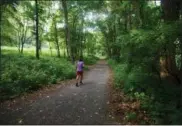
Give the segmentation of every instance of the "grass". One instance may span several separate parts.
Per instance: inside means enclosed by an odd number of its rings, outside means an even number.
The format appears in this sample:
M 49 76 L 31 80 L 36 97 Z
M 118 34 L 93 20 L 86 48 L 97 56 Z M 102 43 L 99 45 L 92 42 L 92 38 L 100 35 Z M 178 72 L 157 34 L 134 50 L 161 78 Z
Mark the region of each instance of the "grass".
M 18 49 L 19 48 L 15 47 L 2 46 L 1 49 L 2 47 L 3 54 L 15 54 L 19 55 Z M 40 55 L 43 57 L 51 56 L 55 57 L 57 52 L 56 53 L 56 49 L 52 49 L 52 56 L 51 55 L 50 49 L 46 48 L 44 48 L 40 51 Z M 35 48 L 31 47 L 32 48 L 24 48 L 23 53 L 24 55 L 35 56 Z M 64 53 L 63 50 L 60 50 L 61 55 L 63 56 Z

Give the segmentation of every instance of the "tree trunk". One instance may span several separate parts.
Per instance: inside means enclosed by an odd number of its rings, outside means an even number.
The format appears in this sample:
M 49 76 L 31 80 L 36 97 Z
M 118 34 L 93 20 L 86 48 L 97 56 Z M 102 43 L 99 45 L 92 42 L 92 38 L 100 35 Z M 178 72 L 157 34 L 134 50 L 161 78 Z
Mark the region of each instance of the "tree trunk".
M 73 64 L 74 63 L 74 59 L 73 54 L 71 49 L 70 36 L 69 25 L 68 20 L 68 16 L 67 5 L 66 0 L 62 0 L 63 10 L 64 10 L 65 24 L 65 30 L 66 42 L 68 46 L 68 51 L 69 49 L 68 54 L 70 53 L 70 57 Z
M 140 23 L 142 24 L 140 24 L 143 29 L 145 26 L 145 16 L 144 7 L 145 1 L 141 2 L 139 4 L 139 11 L 140 15 L 139 13 L 140 17 Z
M 127 25 L 128 23 L 127 16 L 126 14 L 125 19 L 124 28 L 126 32 L 128 30 Z
M 52 48 L 49 40 L 49 47 L 51 54 L 52 57 Z
M 166 48 L 166 58 L 165 60 L 167 64 L 166 67 L 167 70 L 170 75 L 175 78 L 179 85 L 180 90 L 181 89 L 179 98 L 177 102 L 177 106 L 175 107 L 180 108 L 182 107 L 182 80 L 180 76 L 181 72 L 182 71 L 177 71 L 177 67 L 175 61 L 175 51 L 176 47 L 174 45 L 172 41 L 170 47 Z M 173 0 L 161 0 L 161 4 L 163 12 L 163 19 L 165 23 L 175 22 L 175 21 L 179 20 L 180 12 L 180 4 L 179 2 L 181 1 Z
M 1 49 L 2 35 L 2 24 L 1 26 L 2 22 L 2 4 L 0 2 L 0 58 L 2 54 L 1 53 Z M 1 57 L 0 59 L 0 81 L 1 79 L 2 68 L 1 65 Z
M 24 43 L 21 43 L 21 54 L 23 54 Z
M 64 59 L 66 56 L 66 52 L 64 47 Z
M 17 44 L 18 48 L 18 52 L 21 53 L 21 47 L 22 35 L 21 34 L 22 30 L 20 25 L 19 27 L 21 28 L 17 30 L 17 34 L 18 38 L 17 36 L 18 40 L 17 39 L 18 42 Z
M 77 31 L 76 27 L 77 15 L 75 15 L 73 19 L 72 30 L 73 28 L 72 32 L 71 43 L 74 45 L 71 45 L 72 49 L 72 51 L 74 59 L 75 60 L 77 53 L 76 55 L 77 47 L 76 49 L 77 45 L 75 44 L 76 42 L 77 37 L 76 39 L 77 34 L 76 36 L 76 29 Z
M 162 15 L 165 22 L 175 21 L 179 19 L 180 5 L 178 1 L 176 0 L 161 0 L 161 4 L 163 12 L 163 15 Z
M 179 19 L 182 19 L 182 2 L 180 2 L 180 16 L 181 18 Z
M 23 27 L 23 34 L 22 32 L 23 36 L 22 34 L 21 48 L 21 53 L 23 53 L 23 51 L 24 45 L 26 41 L 26 37 L 28 29 L 27 27 Z M 24 30 L 25 30 L 25 31 L 24 32 Z
M 82 14 L 82 31 L 81 35 L 82 33 L 80 44 L 80 56 L 83 57 L 83 48 L 84 34 L 84 16 Z
M 107 38 L 106 41 L 107 50 L 109 58 L 111 58 L 111 49 Z
M 36 19 L 36 24 L 35 29 L 36 27 L 36 34 L 35 32 L 36 38 L 36 58 L 39 59 L 39 34 L 38 27 L 39 23 L 38 16 L 38 2 L 37 1 L 39 0 L 35 0 L 35 6 L 36 10 L 35 8 L 36 12 L 36 17 L 35 21 Z
M 57 27 L 55 19 L 53 19 L 54 27 L 55 31 L 54 36 L 55 34 L 55 39 L 57 51 L 57 57 L 60 58 L 60 51 L 58 39 L 57 31 Z
M 131 16 L 132 14 L 131 8 L 131 4 L 129 4 L 129 18 L 128 16 L 129 24 L 129 30 L 133 29 L 132 28 Z
M 21 38 L 20 51 L 21 55 L 23 52 L 24 40 L 24 34 L 22 34 Z
M 67 33 L 66 26 L 65 27 L 65 43 L 66 47 L 67 57 L 70 58 L 69 47 L 67 39 Z M 62 6 L 64 10 L 64 18 L 66 19 L 66 15 L 65 12 L 66 14 L 65 10 L 66 12 L 65 7 L 65 1 L 64 0 L 60 0 L 62 1 Z M 65 22 L 65 24 L 66 24 L 66 20 Z M 60 9 L 61 11 L 61 8 Z
M 132 0 L 133 4 L 133 9 L 135 13 L 135 24 L 136 28 L 138 28 L 142 25 L 142 21 L 140 17 L 141 17 L 140 14 L 140 1 L 138 0 Z
M 180 70 L 179 74 L 180 72 L 179 76 L 181 81 L 180 90 L 180 99 L 178 104 L 180 109 L 182 106 L 182 53 L 181 54 L 181 66 Z M 180 30 L 179 37 L 181 48 L 180 47 L 181 53 L 182 51 L 182 30 Z M 179 14 L 180 16 L 178 17 L 182 17 L 182 1 L 180 1 L 179 4 L 180 5 L 179 10 L 180 11 Z M 180 29 L 182 29 L 182 23 L 181 21 L 179 28 Z M 178 107 L 178 106 L 177 105 L 177 107 Z
M 181 5 L 177 2 L 173 0 L 161 0 L 161 4 L 163 12 L 163 20 L 167 23 L 178 20 L 179 18 L 179 9 L 180 11 L 179 6 Z M 177 66 L 176 68 L 175 57 L 175 50 L 176 48 L 173 42 L 171 42 L 170 47 L 166 47 L 167 58 L 166 56 L 167 67 L 166 65 L 168 72 L 169 72 L 173 74 L 176 74 Z

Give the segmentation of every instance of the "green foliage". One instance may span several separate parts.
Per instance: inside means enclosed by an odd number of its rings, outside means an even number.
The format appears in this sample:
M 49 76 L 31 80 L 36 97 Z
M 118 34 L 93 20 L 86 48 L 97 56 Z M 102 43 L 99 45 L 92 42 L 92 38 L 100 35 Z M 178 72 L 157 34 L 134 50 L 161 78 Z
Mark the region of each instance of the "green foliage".
M 4 99 L 10 96 L 17 95 L 22 94 L 20 93 L 26 92 L 30 90 L 35 90 L 43 86 L 44 85 L 50 84 L 54 84 L 59 80 L 69 79 L 75 77 L 75 69 L 73 65 L 69 62 L 66 60 L 62 58 L 61 59 L 55 58 L 43 58 L 39 60 L 37 60 L 33 57 L 29 56 L 17 55 L 13 55 L 7 54 L 9 55 L 3 55 L 2 58 L 2 63 L 3 71 L 2 71 L 0 88 L 1 94 L 1 99 Z
M 98 60 L 99 58 L 95 56 L 88 56 L 83 58 L 85 64 L 90 65 L 91 65 L 95 64 Z
M 118 88 L 122 88 L 124 83 L 125 83 L 125 81 L 127 77 L 127 72 L 126 74 L 127 69 L 126 71 L 127 67 L 127 64 L 115 64 L 117 63 L 113 60 L 109 60 L 108 62 L 112 67 L 114 71 L 114 77 L 115 87 Z
M 43 50 L 42 54 L 41 52 L 42 57 L 39 61 L 34 57 L 34 53 L 33 50 L 26 50 L 25 49 L 24 54 L 19 54 L 18 51 L 11 47 L 4 47 L 3 50 L 2 58 L 1 63 L 3 69 L 1 77 L 0 86 L 0 95 L 1 93 L 0 100 L 1 100 L 16 96 L 21 94 L 25 92 L 28 92 L 33 90 L 37 90 L 45 85 L 54 84 L 61 80 L 70 79 L 75 77 L 75 66 L 69 62 L 69 61 L 64 58 L 60 58 L 52 57 L 46 53 L 47 52 Z M 93 56 L 85 56 L 84 59 L 85 65 L 95 64 L 98 59 L 97 57 Z M 85 66 L 84 70 L 90 70 Z
M 129 112 L 131 113 L 127 113 L 126 118 L 128 121 L 136 119 L 137 116 L 135 112 Z
M 157 27 L 150 30 L 142 29 L 132 30 L 128 33 L 118 36 L 117 41 L 120 41 L 120 44 L 117 45 L 122 47 L 121 54 L 119 59 L 112 58 L 116 60 L 109 60 L 108 63 L 112 66 L 114 73 L 114 78 L 115 86 L 120 89 L 132 99 L 138 99 L 141 103 L 141 109 L 145 110 L 150 117 L 151 121 L 151 124 L 181 124 L 181 120 L 178 118 L 181 114 L 180 115 L 180 110 L 176 108 L 177 102 L 180 98 L 180 90 L 174 81 L 172 82 L 167 79 L 161 79 L 159 76 L 160 69 L 159 68 L 159 56 L 163 56 L 166 52 L 163 52 L 165 46 L 170 52 L 170 47 L 174 45 L 171 41 L 174 42 L 176 39 L 179 32 L 177 30 L 178 22 L 171 24 L 161 24 L 160 27 Z M 176 61 L 178 64 L 178 68 L 180 68 L 180 52 L 181 51 L 177 50 Z
M 151 118 L 152 124 L 178 124 L 182 121 L 177 117 L 180 116 L 180 113 L 177 113 L 176 104 L 176 102 L 179 97 L 178 98 L 180 89 L 176 87 L 172 84 L 164 80 L 160 83 L 158 82 L 160 82 L 156 76 L 155 73 L 146 73 L 142 70 L 141 66 L 134 66 L 128 73 L 126 72 L 129 66 L 128 65 L 119 63 L 119 65 L 116 61 L 110 60 L 108 62 L 111 66 L 113 69 L 115 86 L 118 88 L 122 89 L 125 93 L 126 94 L 132 98 L 130 99 L 136 99 L 140 101 L 141 103 L 141 109 L 145 110 L 149 114 Z M 128 117 L 129 119 L 133 117 L 132 113 L 131 116 L 129 113 Z
M 181 124 L 181 109 L 176 109 L 176 104 L 180 97 L 180 89 L 174 84 L 177 82 L 171 82 L 166 79 L 160 79 L 160 65 L 159 61 L 161 57 L 173 54 L 175 55 L 175 59 L 178 69 L 181 69 L 181 43 L 177 40 L 181 38 L 181 33 L 182 25 L 181 20 L 168 22 L 161 20 L 161 7 L 153 4 L 148 4 L 152 1 L 145 1 L 141 0 L 135 1 L 104 1 L 95 1 L 91 3 L 87 1 L 66 1 L 68 12 L 68 27 L 70 40 L 67 44 L 65 41 L 65 29 L 62 25 L 64 21 L 64 11 L 60 10 L 59 6 L 54 6 L 61 4 L 57 1 L 38 1 L 39 23 L 39 34 L 41 43 L 40 47 L 43 47 L 44 43 L 49 44 L 50 51 L 52 57 L 52 50 L 54 53 L 55 39 L 55 33 L 58 33 L 58 46 L 60 46 L 60 50 L 66 50 L 77 59 L 79 55 L 89 55 L 83 58 L 85 64 L 91 65 L 97 62 L 98 58 L 92 55 L 106 55 L 110 58 L 108 61 L 114 72 L 114 77 L 115 87 L 122 90 L 133 99 L 138 99 L 141 103 L 141 108 L 147 111 L 151 118 L 153 124 Z M 2 78 L 0 86 L 0 97 L 3 98 L 15 95 L 18 95 L 24 92 L 37 89 L 47 84 L 55 84 L 58 79 L 62 80 L 74 77 L 74 71 L 75 67 L 68 61 L 63 58 L 58 59 L 50 57 L 50 54 L 45 54 L 43 49 L 41 49 L 41 55 L 48 56 L 37 61 L 34 57 L 34 51 L 28 52 L 24 51 L 23 55 L 19 55 L 16 51 L 4 51 L 2 58 Z M 19 44 L 26 44 L 35 45 L 34 38 L 34 18 L 35 2 L 25 1 L 20 1 L 14 8 L 11 4 L 5 7 L 2 16 L 2 45 L 8 45 L 17 46 L 20 48 Z M 129 113 L 127 116 L 128 121 L 136 118 L 136 113 Z M 57 32 L 54 27 L 55 25 L 50 24 L 57 24 Z M 84 70 L 89 70 L 86 66 Z M 55 22 L 51 20 L 55 18 Z

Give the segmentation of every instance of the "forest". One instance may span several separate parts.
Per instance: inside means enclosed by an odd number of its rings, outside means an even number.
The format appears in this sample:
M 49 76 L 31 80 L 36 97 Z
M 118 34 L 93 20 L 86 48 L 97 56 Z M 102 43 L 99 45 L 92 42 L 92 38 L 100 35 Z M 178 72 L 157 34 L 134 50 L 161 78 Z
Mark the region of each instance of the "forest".
M 25 1 L 11 0 L 0 0 L 1 9 L 0 7 L 0 42 L 1 46 L 0 53 L 0 101 L 14 98 L 27 92 L 31 92 L 39 89 L 44 86 L 55 84 L 60 81 L 75 78 L 75 62 L 82 56 L 86 66 L 85 70 L 88 70 L 87 65 L 92 65 L 101 59 L 105 60 L 113 72 L 114 88 L 122 92 L 127 96 L 129 101 L 140 101 L 140 110 L 144 110 L 149 120 L 140 119 L 139 124 L 182 124 L 181 116 L 182 116 L 182 0 L 155 0 L 151 1 L 147 0 L 96 0 L 92 1 L 80 0 L 29 0 Z M 129 121 L 138 117 L 136 112 L 125 113 Z

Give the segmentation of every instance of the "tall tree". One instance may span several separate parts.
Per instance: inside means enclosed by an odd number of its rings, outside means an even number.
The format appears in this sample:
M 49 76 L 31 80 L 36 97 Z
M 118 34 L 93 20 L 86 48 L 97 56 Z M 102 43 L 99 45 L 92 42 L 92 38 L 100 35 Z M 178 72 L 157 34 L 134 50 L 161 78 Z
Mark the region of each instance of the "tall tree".
M 175 78 L 179 85 L 181 90 L 181 94 L 180 98 L 177 102 L 177 108 L 181 108 L 182 106 L 182 76 L 181 78 L 182 72 L 182 67 L 179 71 L 177 68 L 175 60 L 176 51 L 176 47 L 174 42 L 172 42 L 176 40 L 170 40 L 166 34 L 165 37 L 164 35 L 166 42 L 167 40 L 165 47 L 164 45 L 165 55 L 165 60 L 164 60 L 166 65 L 165 66 L 166 69 L 169 74 Z M 177 0 L 172 1 L 170 0 L 161 0 L 161 4 L 163 12 L 163 19 L 166 24 L 170 25 L 174 23 L 178 20 L 179 20 L 180 14 L 180 5 L 181 1 Z M 182 63 L 182 58 L 181 61 Z
M 39 25 L 39 21 L 38 8 L 38 0 L 35 0 L 35 19 L 36 23 L 35 27 L 36 33 L 35 31 L 36 41 L 36 58 L 39 59 L 39 30 L 38 29 Z
M 2 32 L 2 4 L 0 2 L 0 58 L 1 56 L 1 47 L 2 39 L 1 41 L 2 38 L 2 34 L 1 36 Z M 2 69 L 1 64 L 1 57 L 0 60 L 0 81 L 1 79 L 1 73 Z
M 5 7 L 5 6 L 9 5 L 12 6 L 14 4 L 18 4 L 17 0 L 7 0 L 9 1 L 5 0 L 1 0 L 0 3 L 0 58 L 1 56 L 2 50 L 1 52 L 2 38 L 2 21 L 3 11 Z M 1 58 L 0 59 L 0 81 L 1 79 L 1 73 L 2 69 L 1 64 Z
M 65 22 L 65 37 L 66 35 L 65 39 L 66 37 L 66 42 L 68 46 L 68 55 L 70 58 L 73 64 L 74 62 L 74 57 L 71 49 L 70 36 L 70 32 L 68 20 L 68 15 L 67 4 L 66 0 L 62 0 L 62 4 L 64 12 Z
M 59 46 L 58 33 L 57 26 L 56 17 L 53 17 L 53 21 L 54 33 L 55 37 L 54 35 L 55 39 L 55 40 L 57 51 L 57 57 L 60 58 L 60 51 Z

